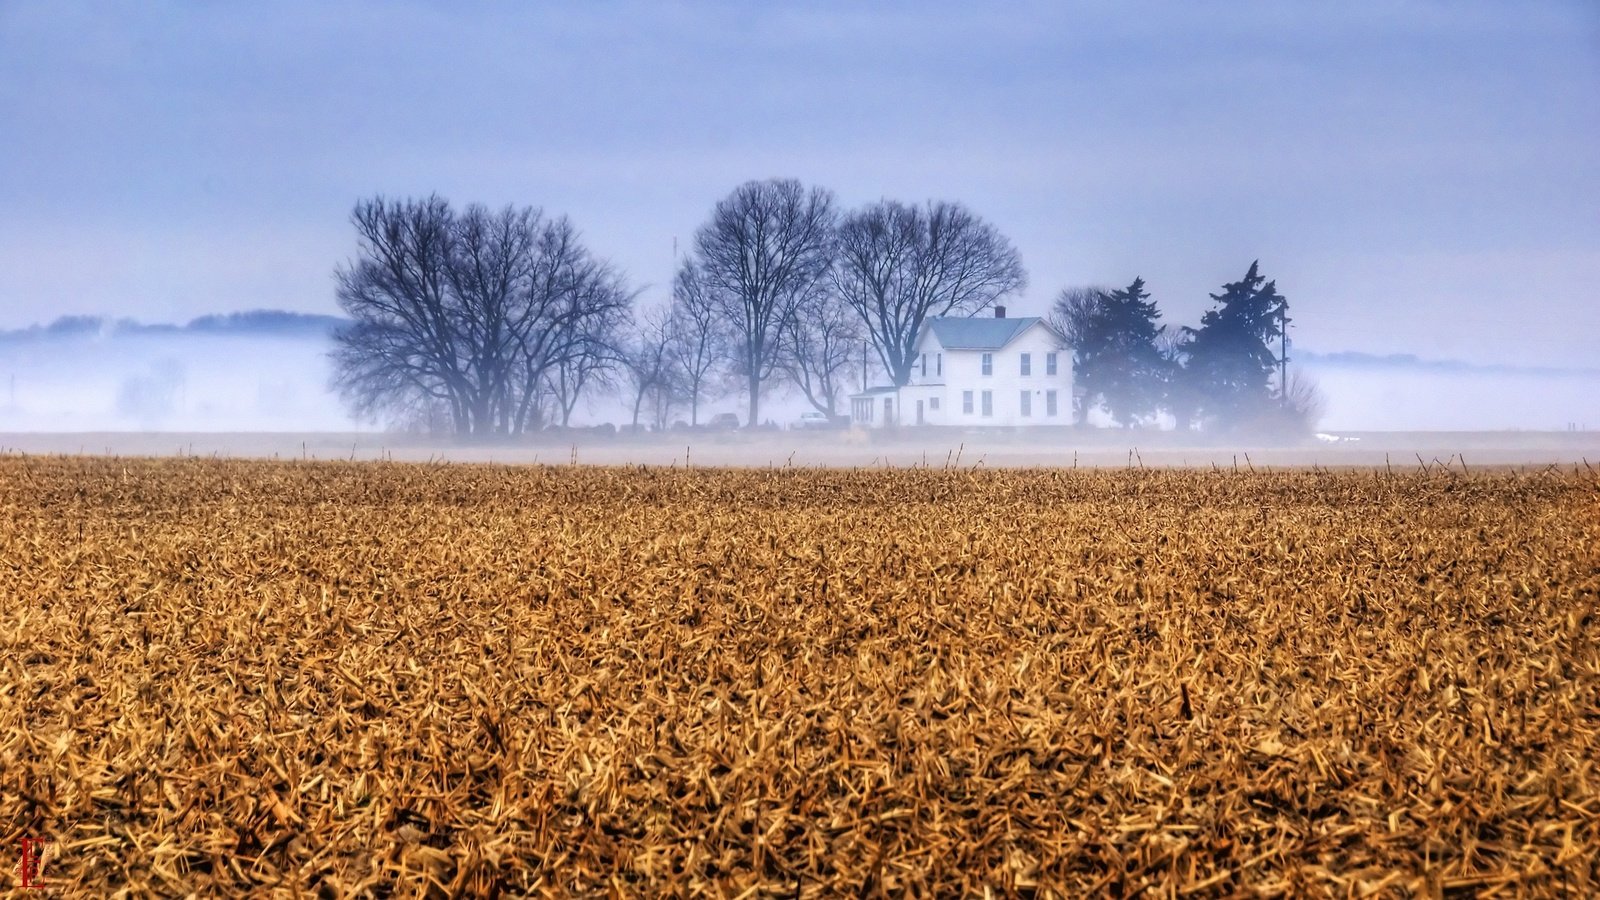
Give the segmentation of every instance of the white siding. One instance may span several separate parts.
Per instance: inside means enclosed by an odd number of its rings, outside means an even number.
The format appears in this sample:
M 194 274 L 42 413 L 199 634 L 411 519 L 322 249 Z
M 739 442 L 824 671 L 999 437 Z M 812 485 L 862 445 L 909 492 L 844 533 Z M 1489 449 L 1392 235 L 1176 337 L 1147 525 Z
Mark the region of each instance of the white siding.
M 1035 323 L 1004 348 L 989 350 L 951 350 L 941 347 L 931 328 L 923 332 L 908 384 L 900 390 L 896 410 L 896 425 L 916 425 L 918 401 L 922 402 L 923 424 L 973 427 L 1070 425 L 1072 388 L 1070 352 L 1057 349 L 1055 335 L 1041 323 Z M 1021 392 L 1025 389 L 1031 392 L 1031 416 L 1020 416 Z M 982 353 L 993 353 L 993 370 L 990 376 L 982 375 Z M 963 413 L 963 393 L 966 389 L 974 392 L 973 413 Z M 993 415 L 983 416 L 982 391 L 991 391 Z M 1031 354 L 1030 376 L 1020 375 L 1020 359 L 1023 352 Z M 1057 353 L 1057 375 L 1047 376 L 1047 353 Z M 1048 415 L 1047 390 L 1057 391 L 1056 416 Z M 870 425 L 883 426 L 880 396 Z M 926 354 L 926 376 L 923 371 L 921 354 Z
M 905 423 L 916 424 L 916 404 L 919 399 L 923 404 L 923 423 L 930 425 L 943 425 L 958 424 L 960 417 L 960 394 L 949 389 L 951 354 L 940 345 L 929 328 L 923 334 L 917 348 L 919 356 L 912 368 L 911 378 L 901 391 L 906 412 Z M 922 374 L 924 353 L 926 361 L 926 375 Z M 937 398 L 938 409 L 932 408 Z
M 1025 426 L 1070 425 L 1071 369 L 1067 351 L 1057 349 L 1055 336 L 1043 325 L 1037 323 L 1002 349 L 993 351 L 993 374 L 982 376 L 981 358 L 984 351 L 970 350 L 944 351 L 945 389 L 947 396 L 953 398 L 942 403 L 946 424 L 976 426 Z M 961 391 L 973 389 L 979 399 L 983 390 L 992 391 L 994 415 L 983 417 L 981 399 L 975 401 L 973 414 L 969 416 L 961 413 Z M 1055 416 L 1047 415 L 1046 390 L 1057 390 L 1057 411 Z M 1024 389 L 1030 392 L 1031 416 L 1021 416 L 1021 393 Z M 1057 375 L 1047 376 L 1047 353 L 1057 352 Z M 1021 376 L 1021 355 L 1025 352 L 1030 354 L 1030 376 Z M 932 344 L 931 332 L 925 340 Z

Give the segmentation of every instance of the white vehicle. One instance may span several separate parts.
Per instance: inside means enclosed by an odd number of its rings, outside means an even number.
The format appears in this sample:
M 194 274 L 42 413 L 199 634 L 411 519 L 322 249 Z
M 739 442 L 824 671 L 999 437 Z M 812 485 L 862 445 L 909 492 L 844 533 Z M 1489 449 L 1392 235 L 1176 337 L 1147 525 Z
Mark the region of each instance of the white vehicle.
M 828 429 L 833 427 L 833 423 L 826 414 L 816 411 L 809 411 L 802 414 L 790 427 L 795 430 Z

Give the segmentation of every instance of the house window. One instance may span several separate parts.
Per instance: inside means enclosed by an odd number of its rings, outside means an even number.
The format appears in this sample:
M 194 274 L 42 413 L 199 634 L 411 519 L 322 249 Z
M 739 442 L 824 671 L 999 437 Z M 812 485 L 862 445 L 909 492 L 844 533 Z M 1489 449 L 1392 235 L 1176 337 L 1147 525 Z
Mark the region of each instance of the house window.
M 970 416 L 973 412 L 973 391 L 967 390 L 963 392 L 963 413 Z
M 919 354 L 920 372 L 921 377 L 925 378 L 927 374 L 926 357 L 926 353 Z
M 982 416 L 989 417 L 993 415 L 992 391 L 988 390 L 984 390 L 981 397 L 982 407 Z
M 1058 404 L 1057 397 L 1057 391 L 1053 390 L 1046 390 L 1046 413 L 1047 417 L 1053 417 L 1057 415 Z
M 993 353 L 983 353 L 981 358 L 982 376 L 991 376 L 993 369 Z
M 1046 376 L 1057 376 L 1057 353 L 1049 351 L 1046 355 Z
M 1031 392 L 1027 390 L 1023 390 L 1020 394 L 1020 416 L 1027 417 L 1031 416 Z
M 929 409 L 935 411 L 940 410 L 940 398 L 936 397 L 929 398 Z
M 1031 375 L 1031 354 L 1027 352 L 1020 353 L 1020 375 L 1026 377 Z
M 942 352 L 936 353 L 936 376 L 942 376 Z

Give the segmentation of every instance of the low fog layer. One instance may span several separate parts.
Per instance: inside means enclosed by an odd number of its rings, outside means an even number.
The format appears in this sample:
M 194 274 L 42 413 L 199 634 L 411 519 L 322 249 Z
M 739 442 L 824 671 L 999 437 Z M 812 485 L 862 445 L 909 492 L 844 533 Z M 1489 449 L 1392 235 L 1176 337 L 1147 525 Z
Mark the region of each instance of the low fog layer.
M 328 388 L 327 340 L 297 336 L 173 335 L 91 335 L 5 341 L 0 347 L 0 428 L 9 432 L 124 431 L 349 431 L 361 428 L 348 417 Z
M 1324 431 L 1488 431 L 1513 430 L 1554 431 L 1600 429 L 1600 370 L 1561 370 L 1545 371 L 1404 362 L 1314 362 L 1304 364 L 1300 370 L 1317 382 L 1326 400 L 1326 412 L 1319 426 Z
M 42 330 L 7 335 L 0 343 L 0 432 L 160 431 L 167 432 L 343 432 L 377 430 L 375 425 L 353 421 L 328 387 L 330 341 L 322 333 L 234 333 L 168 329 L 128 333 L 105 330 L 61 335 Z M 1323 357 L 1308 353 L 1299 370 L 1316 381 L 1327 401 L 1321 431 L 1533 431 L 1600 430 L 1600 370 L 1524 370 L 1358 357 Z M 631 417 L 623 402 L 598 398 L 575 412 L 574 424 L 625 423 Z M 776 396 L 764 408 L 764 417 L 783 425 L 810 407 L 791 397 Z M 708 403 L 702 416 L 744 408 L 735 396 Z

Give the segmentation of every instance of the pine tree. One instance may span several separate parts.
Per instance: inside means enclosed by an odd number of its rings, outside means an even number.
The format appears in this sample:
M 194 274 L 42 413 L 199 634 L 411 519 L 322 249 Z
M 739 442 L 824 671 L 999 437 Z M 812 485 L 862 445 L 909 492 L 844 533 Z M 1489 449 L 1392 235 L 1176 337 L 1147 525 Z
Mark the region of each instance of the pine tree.
M 1223 285 L 1223 293 L 1209 295 L 1217 306 L 1203 315 L 1199 329 L 1185 329 L 1188 336 L 1185 378 L 1198 396 L 1201 414 L 1224 428 L 1232 428 L 1266 414 L 1272 401 L 1271 378 L 1277 361 L 1269 343 L 1281 334 L 1281 324 L 1287 300 L 1278 294 L 1274 283 L 1259 275 L 1257 260 L 1240 281 Z
M 1102 294 L 1095 316 L 1091 317 L 1085 343 L 1087 352 L 1080 354 L 1080 372 L 1090 396 L 1097 396 L 1103 409 L 1119 424 L 1127 427 L 1154 413 L 1161 393 L 1163 359 L 1156 346 L 1160 313 L 1145 287 L 1142 278 L 1136 278 L 1128 287 Z

